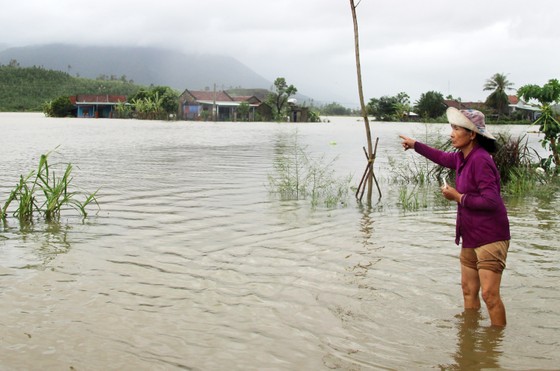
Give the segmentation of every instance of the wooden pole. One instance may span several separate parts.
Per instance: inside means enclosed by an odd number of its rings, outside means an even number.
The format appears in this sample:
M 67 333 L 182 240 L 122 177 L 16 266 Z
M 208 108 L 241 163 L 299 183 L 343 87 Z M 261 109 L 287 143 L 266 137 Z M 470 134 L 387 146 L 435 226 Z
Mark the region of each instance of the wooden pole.
M 354 0 L 350 0 L 350 5 L 352 14 L 354 29 L 355 54 L 356 62 L 357 77 L 359 97 L 362 117 L 363 116 L 366 132 L 368 150 L 367 148 L 367 156 L 368 162 L 366 170 L 364 174 L 365 180 L 365 184 L 363 182 L 364 190 L 367 184 L 367 200 L 371 204 L 372 196 L 373 181 L 375 177 L 373 168 L 374 156 L 371 132 L 365 103 L 363 94 L 361 70 L 359 47 L 359 36 L 356 9 L 357 5 L 355 5 Z M 375 178 L 376 183 L 377 185 L 377 180 Z

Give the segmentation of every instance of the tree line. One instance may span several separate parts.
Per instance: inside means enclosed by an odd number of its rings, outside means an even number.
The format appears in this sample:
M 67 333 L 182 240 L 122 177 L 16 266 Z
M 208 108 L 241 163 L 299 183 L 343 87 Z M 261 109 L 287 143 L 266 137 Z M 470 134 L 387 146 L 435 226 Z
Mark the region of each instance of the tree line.
M 460 98 L 454 98 L 449 95 L 444 98 L 443 94 L 437 91 L 429 91 L 422 94 L 418 100 L 413 104 L 411 104 L 409 95 L 403 92 L 399 93 L 395 96 L 383 96 L 379 98 L 371 98 L 368 104 L 368 113 L 373 116 L 378 120 L 385 121 L 400 121 L 407 118 L 411 111 L 425 120 L 433 119 L 437 119 L 444 115 L 447 106 L 444 100 L 453 100 L 460 101 Z M 481 106 L 486 114 L 500 118 L 508 117 L 510 113 L 509 108 L 508 90 L 513 90 L 513 83 L 508 80 L 506 75 L 501 73 L 496 73 L 485 82 L 482 86 L 482 91 L 492 91 Z

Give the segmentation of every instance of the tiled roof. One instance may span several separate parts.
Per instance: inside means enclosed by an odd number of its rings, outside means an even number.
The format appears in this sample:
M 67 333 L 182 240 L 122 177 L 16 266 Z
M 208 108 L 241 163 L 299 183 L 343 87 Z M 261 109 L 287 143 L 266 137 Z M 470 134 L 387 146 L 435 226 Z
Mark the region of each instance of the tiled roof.
M 221 102 L 228 101 L 233 101 L 232 97 L 227 94 L 226 92 L 222 91 L 215 91 L 217 92 L 209 91 L 193 91 L 189 90 L 190 94 L 194 97 L 195 100 L 200 101 L 217 101 Z
M 246 101 L 253 97 L 254 96 L 234 96 L 231 98 L 235 101 L 238 101 L 243 102 L 241 101 Z
M 447 107 L 453 107 L 457 109 L 461 109 L 464 108 L 461 102 L 454 100 L 444 100 L 444 105 L 445 103 Z
M 462 102 L 464 108 L 471 109 L 475 109 L 482 110 L 484 107 L 485 109 L 485 104 L 482 102 Z
M 480 109 L 484 107 L 484 103 L 482 102 L 462 102 L 454 100 L 444 100 L 444 104 L 449 107 L 453 107 L 460 110 L 465 109 Z
M 255 104 L 260 103 L 261 103 L 261 100 L 257 98 L 257 97 L 253 95 L 254 96 L 233 96 L 232 99 L 237 102 L 246 102 Z
M 103 103 L 113 103 L 126 102 L 127 98 L 126 96 L 120 95 L 77 95 L 75 98 L 76 102 L 86 102 L 90 103 L 94 102 Z

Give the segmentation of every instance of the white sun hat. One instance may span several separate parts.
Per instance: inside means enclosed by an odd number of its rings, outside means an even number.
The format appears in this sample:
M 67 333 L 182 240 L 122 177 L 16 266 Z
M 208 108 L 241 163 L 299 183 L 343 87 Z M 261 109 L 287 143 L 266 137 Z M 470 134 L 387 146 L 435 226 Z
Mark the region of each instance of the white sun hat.
M 446 112 L 447 117 L 450 124 L 460 126 L 475 132 L 489 139 L 496 140 L 496 139 L 486 128 L 485 121 L 485 117 L 483 113 L 477 110 L 469 109 L 463 110 L 459 110 L 453 107 L 449 107 Z

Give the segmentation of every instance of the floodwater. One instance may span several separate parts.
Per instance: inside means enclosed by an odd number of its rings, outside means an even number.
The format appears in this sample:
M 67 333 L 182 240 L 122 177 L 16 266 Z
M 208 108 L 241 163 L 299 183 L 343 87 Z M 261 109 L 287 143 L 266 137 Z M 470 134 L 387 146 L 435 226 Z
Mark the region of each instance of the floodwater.
M 311 208 L 309 200 L 283 201 L 269 193 L 268 180 L 279 154 L 294 135 L 309 153 L 337 159 L 333 165 L 338 176 L 353 175 L 352 185 L 357 185 L 365 165 L 365 129 L 357 118 L 330 118 L 330 122 L 318 124 L 164 122 L 79 119 L 48 119 L 39 114 L 5 114 L 0 114 L 0 200 L 2 204 L 20 176 L 36 168 L 40 155 L 59 146 L 51 161 L 70 162 L 75 166 L 73 186 L 90 192 L 99 188 L 100 209 L 91 206 L 84 222 L 74 210 L 63 210 L 59 223 L 36 222 L 26 227 L 10 216 L 0 230 L 0 369 L 151 370 L 183 369 L 202 370 L 304 370 L 505 369 L 560 369 L 559 195 L 507 200 L 513 236 L 501 293 L 508 312 L 508 326 L 501 330 L 490 327 L 485 307 L 480 313 L 463 313 L 459 277 L 458 248 L 453 242 L 455 208 L 439 201 L 414 211 L 406 211 L 398 205 L 398 187 L 388 181 L 390 157 L 400 163 L 414 160 L 415 153 L 400 150 L 398 133 L 421 137 L 447 126 L 398 123 L 372 123 L 373 137 L 380 137 L 376 167 L 384 196 L 370 207 L 358 204 L 351 193 L 347 206 Z M 513 133 L 524 133 L 527 127 L 511 127 Z M 537 137 L 529 135 L 530 142 L 539 146 Z

